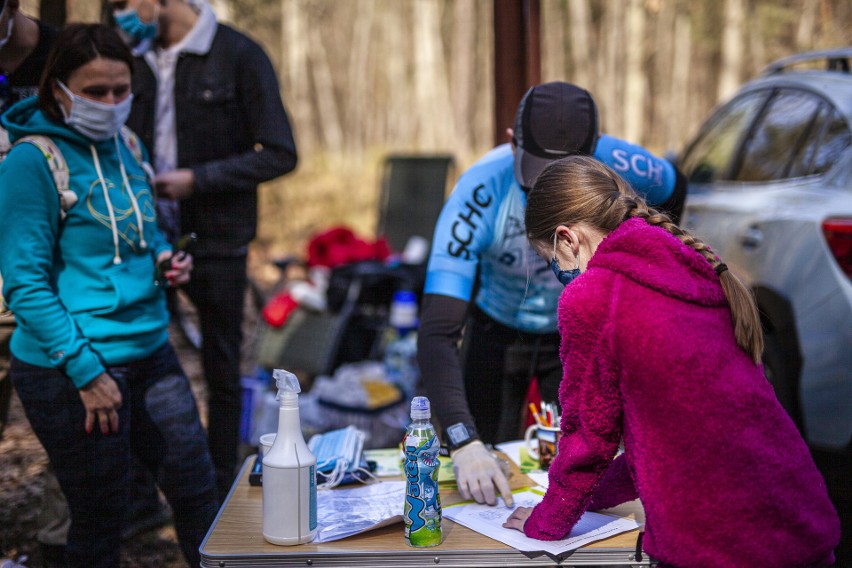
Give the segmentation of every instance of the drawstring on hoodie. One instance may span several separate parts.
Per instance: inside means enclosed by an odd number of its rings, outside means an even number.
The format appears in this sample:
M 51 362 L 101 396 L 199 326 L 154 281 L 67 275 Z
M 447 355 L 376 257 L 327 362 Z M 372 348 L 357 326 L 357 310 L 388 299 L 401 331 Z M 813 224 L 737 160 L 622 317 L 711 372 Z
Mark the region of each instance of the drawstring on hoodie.
M 124 185 L 126 188 L 134 209 L 137 220 L 137 225 L 139 229 L 140 239 L 140 246 L 143 250 L 147 248 L 147 243 L 144 237 L 144 227 L 142 213 L 131 187 L 126 171 L 125 167 L 121 158 L 121 152 L 118 140 L 118 136 L 114 136 L 114 139 L 121 172 Z
M 109 215 L 115 251 L 115 255 L 113 259 L 113 264 L 121 264 L 122 260 L 120 256 L 119 247 L 119 236 L 114 209 L 109 196 L 107 184 L 103 175 L 97 151 L 94 145 L 90 145 L 93 160 L 104 195 Z M 121 157 L 119 146 L 116 138 L 117 155 L 124 184 L 127 189 L 138 223 L 140 235 L 140 245 L 143 249 L 147 247 L 144 237 L 143 221 L 141 212 L 134 194 L 131 189 Z

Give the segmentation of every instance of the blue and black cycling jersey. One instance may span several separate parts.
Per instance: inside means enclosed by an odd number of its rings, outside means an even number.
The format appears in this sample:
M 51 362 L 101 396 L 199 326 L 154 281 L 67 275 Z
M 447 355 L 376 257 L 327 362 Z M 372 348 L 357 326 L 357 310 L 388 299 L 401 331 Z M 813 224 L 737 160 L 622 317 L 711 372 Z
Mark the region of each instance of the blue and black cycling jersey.
M 524 223 L 526 194 L 514 178 L 512 146 L 506 144 L 493 149 L 462 175 L 442 211 L 435 229 L 424 292 L 470 301 L 478 275 L 475 303 L 487 315 L 503 325 L 529 333 L 552 333 L 557 331 L 557 302 L 563 287 L 551 274 L 547 263 L 536 254 L 527 241 Z M 652 155 L 645 148 L 602 134 L 593 156 L 611 167 L 653 206 L 663 205 L 672 199 L 678 180 L 677 172 L 670 162 Z

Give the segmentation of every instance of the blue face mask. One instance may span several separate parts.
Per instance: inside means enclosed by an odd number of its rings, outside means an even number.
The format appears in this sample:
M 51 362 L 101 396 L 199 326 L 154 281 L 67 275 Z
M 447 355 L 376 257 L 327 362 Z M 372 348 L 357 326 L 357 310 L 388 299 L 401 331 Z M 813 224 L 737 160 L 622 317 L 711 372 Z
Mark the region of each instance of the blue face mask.
M 132 40 L 136 44 L 146 40 L 152 40 L 157 37 L 158 28 L 156 16 L 152 21 L 147 23 L 142 21 L 135 9 L 130 8 L 125 10 L 119 11 L 114 13 L 114 17 L 117 24 Z
M 557 234 L 554 234 L 554 246 L 552 259 L 550 263 L 551 270 L 559 281 L 561 283 L 565 286 L 569 284 L 580 275 L 579 263 L 579 259 L 575 257 L 577 264 L 575 268 L 571 270 L 564 270 L 560 268 L 556 255 Z

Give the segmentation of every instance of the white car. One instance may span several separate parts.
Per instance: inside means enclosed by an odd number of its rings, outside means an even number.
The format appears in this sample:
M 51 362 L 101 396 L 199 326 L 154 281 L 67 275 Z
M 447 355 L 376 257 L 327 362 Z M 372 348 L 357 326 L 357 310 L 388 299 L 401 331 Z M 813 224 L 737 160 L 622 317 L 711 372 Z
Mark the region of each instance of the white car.
M 731 269 L 749 284 L 757 297 L 765 332 L 764 369 L 780 400 L 812 446 L 852 452 L 852 232 L 852 52 L 851 48 L 801 54 L 772 63 L 758 78 L 743 86 L 732 99 L 716 108 L 677 161 L 690 183 L 682 224 L 707 243 Z

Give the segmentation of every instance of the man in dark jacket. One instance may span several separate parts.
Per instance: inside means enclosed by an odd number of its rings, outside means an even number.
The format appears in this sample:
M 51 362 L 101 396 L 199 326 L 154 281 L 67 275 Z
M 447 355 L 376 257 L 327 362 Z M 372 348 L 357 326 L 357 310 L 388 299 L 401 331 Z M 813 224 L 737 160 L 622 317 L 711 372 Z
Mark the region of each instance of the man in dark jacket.
M 199 312 L 202 335 L 202 361 L 209 391 L 208 435 L 221 498 L 227 494 L 236 472 L 241 408 L 240 353 L 243 294 L 246 286 L 246 263 L 248 244 L 255 237 L 257 220 L 257 185 L 294 170 L 297 159 L 291 128 L 283 105 L 273 67 L 261 47 L 240 32 L 218 22 L 206 0 L 114 0 L 116 22 L 137 49 L 133 80 L 133 109 L 127 125 L 139 135 L 152 153 L 158 199 L 171 199 L 179 206 L 178 227 L 167 227 L 173 234 L 194 232 L 198 236 L 192 279 L 186 290 Z

